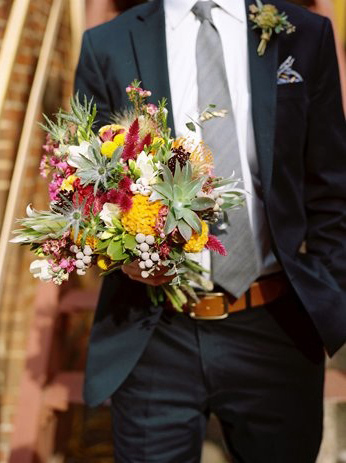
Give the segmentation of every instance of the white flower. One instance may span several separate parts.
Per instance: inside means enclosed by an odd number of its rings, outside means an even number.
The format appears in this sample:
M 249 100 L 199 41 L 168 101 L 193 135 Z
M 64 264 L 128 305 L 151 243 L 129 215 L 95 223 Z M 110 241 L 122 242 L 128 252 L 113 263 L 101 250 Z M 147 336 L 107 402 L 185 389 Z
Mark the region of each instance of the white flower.
M 26 213 L 28 217 L 34 217 L 35 215 L 34 211 L 31 206 L 31 202 L 30 205 L 29 203 L 26 209 Z
M 148 156 L 143 150 L 138 156 L 136 161 L 136 165 L 137 167 L 140 171 L 140 177 L 148 180 L 148 183 L 154 183 L 153 181 L 157 175 L 157 171 L 155 169 L 151 154 Z
M 44 260 L 40 259 L 42 260 L 36 260 L 31 263 L 30 267 L 30 271 L 33 275 L 34 278 L 38 278 L 42 281 L 47 282 L 52 280 L 52 276 L 51 267 L 48 261 Z
M 69 146 L 69 157 L 68 155 L 67 163 L 71 166 L 77 168 L 79 167 L 81 155 L 82 155 L 87 158 L 90 159 L 89 151 L 90 143 L 85 141 L 82 141 L 80 145 L 73 145 Z
M 112 219 L 114 218 L 118 219 L 120 217 L 121 211 L 120 207 L 118 205 L 111 203 L 105 203 L 99 215 L 100 217 L 106 225 L 108 227 L 114 227 L 114 225 Z

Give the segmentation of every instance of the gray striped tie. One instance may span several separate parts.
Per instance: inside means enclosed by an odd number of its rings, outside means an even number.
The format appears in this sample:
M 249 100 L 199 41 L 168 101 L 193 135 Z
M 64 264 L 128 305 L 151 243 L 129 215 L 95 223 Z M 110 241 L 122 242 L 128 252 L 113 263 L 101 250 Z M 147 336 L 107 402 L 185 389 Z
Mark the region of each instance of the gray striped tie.
M 215 104 L 218 109 L 224 109 L 228 111 L 227 116 L 223 118 L 212 119 L 204 123 L 202 128 L 203 138 L 211 149 L 214 155 L 216 175 L 229 176 L 234 172 L 237 178 L 242 178 L 241 163 L 235 121 L 228 84 L 220 36 L 212 20 L 211 9 L 217 6 L 213 1 L 198 1 L 191 10 L 201 22 L 198 33 L 196 50 L 197 62 L 198 104 L 200 113 L 211 104 Z M 250 226 L 247 207 L 245 206 L 240 209 L 230 213 L 230 225 L 227 230 L 220 238 L 229 253 L 227 258 L 214 253 L 212 257 L 213 281 L 238 298 L 259 275 L 258 267 L 253 236 Z

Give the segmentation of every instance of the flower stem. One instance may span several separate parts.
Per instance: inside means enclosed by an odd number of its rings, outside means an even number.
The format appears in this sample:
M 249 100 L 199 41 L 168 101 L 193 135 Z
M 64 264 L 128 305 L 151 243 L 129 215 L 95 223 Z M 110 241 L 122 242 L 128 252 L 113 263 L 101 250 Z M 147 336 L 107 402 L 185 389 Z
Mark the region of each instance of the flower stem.
M 270 30 L 262 30 L 261 39 L 260 43 L 257 50 L 259 56 L 263 56 L 265 52 L 268 43 L 269 43 L 272 33 L 272 31 Z

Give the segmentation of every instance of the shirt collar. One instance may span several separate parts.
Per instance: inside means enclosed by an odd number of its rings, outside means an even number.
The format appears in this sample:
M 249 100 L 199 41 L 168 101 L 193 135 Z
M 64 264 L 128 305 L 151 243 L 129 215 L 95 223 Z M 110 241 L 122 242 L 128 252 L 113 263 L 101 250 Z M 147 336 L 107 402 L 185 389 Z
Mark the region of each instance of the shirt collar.
M 172 28 L 175 29 L 183 20 L 189 13 L 197 0 L 164 0 L 164 7 L 165 11 L 166 19 Z M 237 0 L 214 0 L 215 3 L 231 16 L 238 20 L 238 21 L 243 22 L 246 20 L 246 16 L 245 5 L 243 1 Z

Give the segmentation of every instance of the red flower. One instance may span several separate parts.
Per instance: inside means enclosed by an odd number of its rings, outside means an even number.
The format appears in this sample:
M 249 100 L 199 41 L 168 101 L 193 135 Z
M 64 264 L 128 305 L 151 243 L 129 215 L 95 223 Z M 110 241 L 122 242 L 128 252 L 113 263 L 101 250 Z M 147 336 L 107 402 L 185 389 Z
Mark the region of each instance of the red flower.
M 119 182 L 118 187 L 120 190 L 124 190 L 125 191 L 130 192 L 130 187 L 132 183 L 132 181 L 129 176 L 124 176 Z
M 208 240 L 205 247 L 210 250 L 213 251 L 217 252 L 221 255 L 223 256 L 227 256 L 228 254 L 224 246 L 221 242 L 217 237 L 213 235 L 209 235 L 208 238 Z
M 74 183 L 76 190 L 73 196 L 73 203 L 78 206 L 84 202 L 84 207 L 83 211 L 85 215 L 89 215 L 90 213 L 97 214 L 101 211 L 104 203 L 106 202 L 107 198 L 104 194 L 98 192 L 95 197 L 94 192 L 94 188 L 91 184 L 85 187 L 81 187 L 79 179 L 77 179 Z
M 119 205 L 120 208 L 122 212 L 127 212 L 132 206 L 132 195 L 129 194 L 125 191 L 121 191 L 113 189 L 114 190 L 110 190 L 107 194 L 107 201 L 115 204 Z
M 130 210 L 132 207 L 133 201 L 131 196 L 127 194 L 122 194 L 118 203 L 120 208 L 122 212 L 126 212 Z
M 139 124 L 138 119 L 135 119 L 135 120 L 131 125 L 126 136 L 123 153 L 122 154 L 122 158 L 126 161 L 130 159 L 134 159 L 136 158 L 137 150 L 139 139 Z
M 152 141 L 152 138 L 150 133 L 148 133 L 140 142 L 138 146 L 138 152 L 139 154 L 143 150 L 145 146 L 149 147 Z
M 116 203 L 118 196 L 118 191 L 114 189 L 110 190 L 106 193 L 107 197 L 107 201 L 112 203 Z
M 171 253 L 171 247 L 165 242 L 160 245 L 158 250 L 161 258 L 164 259 L 166 259 L 169 255 L 170 251 Z

